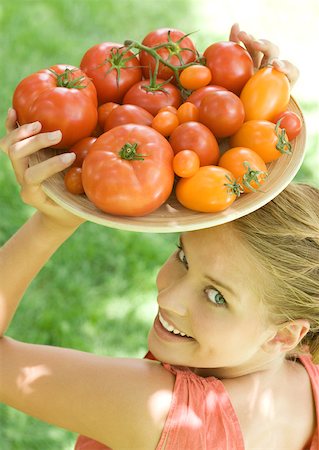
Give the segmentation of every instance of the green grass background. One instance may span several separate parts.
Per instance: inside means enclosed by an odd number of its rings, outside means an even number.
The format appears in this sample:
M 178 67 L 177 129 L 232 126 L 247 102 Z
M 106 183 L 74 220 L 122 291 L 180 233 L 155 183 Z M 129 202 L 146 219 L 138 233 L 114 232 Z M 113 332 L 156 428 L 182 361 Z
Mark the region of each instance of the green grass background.
M 9 331 L 10 335 L 20 340 L 75 348 L 101 354 L 142 357 L 146 350 L 147 333 L 156 309 L 155 279 L 158 268 L 169 254 L 177 241 L 176 234 L 144 234 L 119 231 L 99 226 L 92 223 L 86 223 L 54 256 L 31 285 Z M 91 46 L 104 41 L 122 42 L 127 38 L 141 39 L 152 29 L 165 26 L 180 28 L 186 32 L 200 30 L 193 36 L 198 48 L 203 50 L 209 43 L 227 38 L 228 28 L 223 34 L 215 32 L 213 22 L 209 33 L 201 34 L 201 24 L 206 20 L 204 12 L 199 15 L 198 6 L 204 0 L 76 0 L 49 0 L 45 1 L 11 0 L 0 0 L 0 133 L 4 133 L 4 122 L 7 109 L 10 105 L 13 91 L 18 82 L 30 73 L 57 63 L 78 65 L 84 52 Z M 76 437 L 72 433 L 49 426 L 0 404 L 0 450 L 71 450 Z M 7 157 L 0 153 L 0 243 L 4 242 L 32 213 L 31 208 L 23 205 Z M 316 165 L 318 152 L 318 133 L 310 130 L 308 137 L 308 150 L 305 162 L 297 178 L 319 184 Z M 299 102 L 306 116 L 312 123 L 319 110 L 316 100 L 311 101 L 300 98 Z M 275 3 L 270 7 L 269 14 L 273 14 L 276 7 Z M 267 27 L 262 33 L 267 36 Z

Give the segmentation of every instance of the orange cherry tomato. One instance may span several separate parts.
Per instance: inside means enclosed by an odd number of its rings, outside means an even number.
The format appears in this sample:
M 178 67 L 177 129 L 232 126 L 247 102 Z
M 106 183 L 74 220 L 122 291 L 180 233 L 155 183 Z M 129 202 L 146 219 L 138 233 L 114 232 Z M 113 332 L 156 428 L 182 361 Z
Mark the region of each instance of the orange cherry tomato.
M 215 212 L 222 211 L 229 207 L 236 199 L 238 192 L 238 186 L 234 177 L 231 172 L 221 167 L 213 166 L 202 166 L 192 177 L 186 178 L 181 178 L 178 182 L 175 190 L 178 201 L 184 206 L 189 209 L 201 212 Z
M 200 161 L 199 157 L 195 151 L 189 150 L 182 150 L 175 155 L 173 161 L 173 169 L 176 175 L 183 178 L 193 176 L 198 170 L 200 166 Z
M 260 120 L 251 120 L 244 123 L 241 127 L 230 139 L 230 143 L 231 147 L 244 147 L 249 148 L 254 151 L 267 163 L 277 159 L 284 153 L 291 154 L 291 145 L 287 139 L 287 136 L 285 130 L 281 130 L 278 126 L 271 122 Z
M 177 112 L 177 116 L 179 120 L 179 123 L 183 123 L 191 121 L 193 121 L 197 122 L 199 119 L 199 110 L 193 103 L 189 102 L 185 102 L 178 108 Z
M 208 85 L 212 79 L 212 75 L 210 69 L 203 65 L 198 64 L 194 64 L 184 69 L 180 74 L 180 82 L 183 87 L 190 90 L 195 90 Z
M 177 116 L 175 113 L 168 111 L 164 111 L 160 112 L 153 118 L 151 126 L 157 131 L 161 134 L 166 137 L 170 136 L 174 129 L 179 125 L 179 121 Z
M 114 109 L 119 106 L 119 104 L 112 102 L 108 102 L 103 104 L 98 108 L 98 123 L 99 125 L 102 130 L 104 129 L 104 125 L 106 120 L 109 115 L 113 110 Z
M 82 168 L 80 167 L 71 167 L 66 173 L 64 177 L 64 182 L 67 190 L 71 193 L 76 195 L 83 194 L 84 192 L 82 181 Z
M 173 113 L 177 114 L 177 108 L 176 108 L 173 106 L 167 106 L 160 108 L 160 110 L 158 112 L 168 111 Z
M 272 121 L 275 116 L 286 110 L 290 97 L 290 85 L 287 76 L 283 73 L 271 67 L 266 67 L 259 70 L 248 80 L 240 95 L 240 98 L 244 106 L 245 114 L 245 121 L 254 120 L 267 120 Z
M 264 182 L 267 176 L 267 166 L 261 157 L 251 149 L 242 147 L 235 147 L 226 151 L 221 157 L 218 163 L 219 166 L 228 170 L 233 174 L 237 181 L 241 186 L 244 192 L 246 193 L 257 190 Z

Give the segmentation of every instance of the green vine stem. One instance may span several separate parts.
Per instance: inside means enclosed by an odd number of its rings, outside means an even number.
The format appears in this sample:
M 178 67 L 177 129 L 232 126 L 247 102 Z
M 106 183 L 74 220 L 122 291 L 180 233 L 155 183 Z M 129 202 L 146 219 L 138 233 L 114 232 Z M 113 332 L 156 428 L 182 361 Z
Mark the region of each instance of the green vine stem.
M 171 69 L 174 74 L 177 84 L 182 93 L 183 97 L 187 97 L 190 93 L 190 91 L 184 89 L 180 82 L 179 76 L 179 72 L 190 66 L 200 63 L 204 64 L 204 59 L 197 54 L 197 58 L 193 61 L 189 63 L 178 66 L 173 65 L 168 61 L 163 58 L 158 54 L 156 50 L 166 47 L 169 50 L 176 50 L 177 46 L 175 42 L 171 41 L 166 42 L 153 47 L 148 47 L 137 41 L 127 40 L 124 42 L 124 46 L 127 47 L 127 51 L 132 50 L 144 51 L 151 55 L 155 59 L 156 63 L 155 70 L 153 74 L 153 80 L 157 78 L 158 69 L 160 63 L 166 66 Z M 190 49 L 180 48 L 180 50 L 188 50 Z M 153 83 L 153 90 L 155 89 Z M 169 82 L 168 80 L 165 82 Z
M 86 87 L 86 85 L 82 84 L 81 83 L 85 80 L 85 76 L 81 76 L 74 78 L 73 77 L 74 72 L 78 71 L 78 69 L 71 69 L 67 68 L 60 74 L 49 68 L 49 72 L 53 73 L 56 78 L 57 82 L 57 87 L 64 87 L 70 89 L 82 89 Z
M 243 185 L 247 188 L 257 193 L 257 189 L 256 189 L 250 184 L 253 180 L 258 186 L 261 186 L 260 179 L 264 180 L 268 175 L 268 173 L 264 171 L 255 170 L 251 168 L 249 162 L 244 160 L 243 164 L 247 169 L 245 173 L 242 178 Z
M 282 117 L 276 124 L 275 128 L 275 132 L 278 138 L 278 141 L 275 148 L 283 154 L 291 154 L 292 152 L 292 146 L 286 136 L 286 131 L 283 127 L 280 132 L 279 130 L 282 119 Z

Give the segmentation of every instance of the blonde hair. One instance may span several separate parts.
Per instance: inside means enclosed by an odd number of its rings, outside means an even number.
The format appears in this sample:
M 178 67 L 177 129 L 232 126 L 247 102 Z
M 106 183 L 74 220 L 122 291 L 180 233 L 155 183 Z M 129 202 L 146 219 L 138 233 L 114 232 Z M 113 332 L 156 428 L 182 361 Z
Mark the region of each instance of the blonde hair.
M 255 256 L 258 260 L 259 268 L 265 276 L 264 280 L 272 280 L 263 291 L 263 300 L 269 311 L 270 316 L 279 324 L 290 320 L 303 319 L 308 320 L 310 324 L 310 329 L 297 348 L 301 351 L 303 345 L 308 347 L 315 363 L 319 363 L 319 189 L 303 183 L 291 183 L 287 188 L 268 204 L 252 213 L 233 222 L 235 228 L 252 249 Z

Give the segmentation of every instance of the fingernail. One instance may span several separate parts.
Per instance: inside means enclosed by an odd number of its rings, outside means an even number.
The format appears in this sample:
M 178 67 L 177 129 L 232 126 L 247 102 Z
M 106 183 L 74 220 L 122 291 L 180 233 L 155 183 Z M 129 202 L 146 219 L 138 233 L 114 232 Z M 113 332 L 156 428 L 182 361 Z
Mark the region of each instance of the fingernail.
M 62 134 L 61 131 L 57 130 L 57 131 L 47 133 L 47 135 L 48 139 L 54 141 L 61 138 Z
M 273 65 L 274 63 L 277 67 L 282 68 L 284 67 L 284 63 L 283 65 L 282 61 L 278 60 L 274 60 L 273 63 Z
M 7 111 L 8 115 L 12 114 L 13 110 L 14 111 L 12 107 L 9 107 L 8 109 L 8 113 Z
M 40 126 L 40 122 L 36 121 L 37 122 L 34 122 L 30 124 L 28 125 L 30 126 L 28 126 L 31 131 L 34 131 L 38 130 Z
M 76 156 L 74 152 L 69 152 L 60 155 L 60 159 L 61 159 L 63 163 L 67 164 L 74 161 L 74 160 Z

